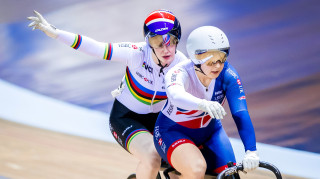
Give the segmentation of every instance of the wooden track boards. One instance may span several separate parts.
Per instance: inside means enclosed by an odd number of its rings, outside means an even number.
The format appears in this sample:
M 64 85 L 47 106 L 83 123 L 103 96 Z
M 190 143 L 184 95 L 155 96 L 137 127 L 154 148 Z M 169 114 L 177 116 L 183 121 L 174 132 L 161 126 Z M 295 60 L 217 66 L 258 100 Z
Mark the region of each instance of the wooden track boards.
M 36 128 L 15 123 L 4 120 L 0 120 L 0 179 L 57 179 L 55 178 L 63 179 L 124 179 L 130 174 L 134 172 L 138 161 L 117 144 L 68 135 Z M 247 176 L 250 179 L 259 178 L 264 179 L 267 172 L 263 171 L 258 171 Z M 298 179 L 295 177 L 287 177 L 287 179 Z

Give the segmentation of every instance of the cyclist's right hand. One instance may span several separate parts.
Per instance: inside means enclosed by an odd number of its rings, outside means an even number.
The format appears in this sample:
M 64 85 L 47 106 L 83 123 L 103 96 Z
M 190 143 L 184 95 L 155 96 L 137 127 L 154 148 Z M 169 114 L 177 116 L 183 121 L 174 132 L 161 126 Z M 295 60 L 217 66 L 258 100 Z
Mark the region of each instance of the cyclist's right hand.
M 215 101 L 208 101 L 204 99 L 198 104 L 198 108 L 203 111 L 208 112 L 208 113 L 212 118 L 219 119 L 223 119 L 223 116 L 227 115 L 224 109 L 221 105 L 221 104 Z
M 256 169 L 258 166 L 259 168 L 259 160 L 260 162 L 259 156 L 257 151 L 253 151 L 247 150 L 242 163 L 243 163 L 244 171 L 246 172 Z
M 28 26 L 31 27 L 33 27 L 33 31 L 35 29 L 39 29 L 45 33 L 48 36 L 55 39 L 58 35 L 58 33 L 55 27 L 47 22 L 40 13 L 34 10 L 34 15 L 35 13 L 36 17 L 33 16 L 29 17 L 26 18 L 32 21 Z

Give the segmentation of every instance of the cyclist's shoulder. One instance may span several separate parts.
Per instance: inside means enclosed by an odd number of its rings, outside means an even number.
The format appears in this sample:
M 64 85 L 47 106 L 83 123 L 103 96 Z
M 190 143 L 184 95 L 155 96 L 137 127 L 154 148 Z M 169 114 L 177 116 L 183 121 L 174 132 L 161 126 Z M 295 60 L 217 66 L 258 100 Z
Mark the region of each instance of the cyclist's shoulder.
M 187 72 L 191 70 L 194 70 L 193 67 L 194 66 L 191 60 L 187 59 L 185 59 L 185 60 L 177 62 L 175 63 L 177 64 L 173 64 L 173 67 L 169 70 L 171 71 L 175 71 L 177 74 L 178 70 L 180 72 Z
M 145 42 L 120 42 L 116 43 L 113 43 L 114 49 L 114 54 L 117 54 L 117 56 L 122 57 L 127 59 L 128 63 L 127 65 L 131 67 L 134 67 L 141 66 L 140 63 L 142 63 L 147 59 L 150 57 L 150 50 L 147 48 L 149 48 L 146 44 Z
M 227 60 L 224 65 L 224 67 L 222 71 L 223 78 L 226 79 L 236 79 L 240 78 L 238 73 L 236 69 L 235 69 Z

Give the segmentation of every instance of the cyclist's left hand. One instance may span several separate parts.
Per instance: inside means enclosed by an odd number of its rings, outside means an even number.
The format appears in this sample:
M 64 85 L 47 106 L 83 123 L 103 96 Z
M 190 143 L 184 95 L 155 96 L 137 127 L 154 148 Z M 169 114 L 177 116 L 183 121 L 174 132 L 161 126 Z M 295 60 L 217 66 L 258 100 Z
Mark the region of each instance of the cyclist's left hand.
M 253 151 L 247 150 L 242 163 L 243 163 L 244 171 L 246 172 L 256 169 L 258 166 L 259 168 L 259 158 L 258 153 L 257 151 Z

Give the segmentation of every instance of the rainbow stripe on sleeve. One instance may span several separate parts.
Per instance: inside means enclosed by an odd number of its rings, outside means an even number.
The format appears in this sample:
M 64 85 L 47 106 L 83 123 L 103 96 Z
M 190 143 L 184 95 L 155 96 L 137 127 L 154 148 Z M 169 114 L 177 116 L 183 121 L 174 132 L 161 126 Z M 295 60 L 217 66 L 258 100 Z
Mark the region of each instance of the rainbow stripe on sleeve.
M 82 36 L 80 35 L 76 35 L 74 42 L 71 46 L 73 48 L 77 50 L 80 46 L 82 41 Z
M 103 59 L 110 60 L 111 60 L 113 51 L 113 47 L 111 43 L 107 43 L 105 47 L 105 51 Z
M 134 97 L 139 101 L 145 104 L 150 105 L 151 105 L 154 93 L 155 93 L 155 91 L 148 89 L 143 86 L 134 78 L 130 72 L 129 68 L 127 66 L 126 71 L 125 79 L 129 90 Z M 167 99 L 166 93 L 157 91 L 156 95 L 153 101 L 153 104 L 155 104 L 162 101 Z

